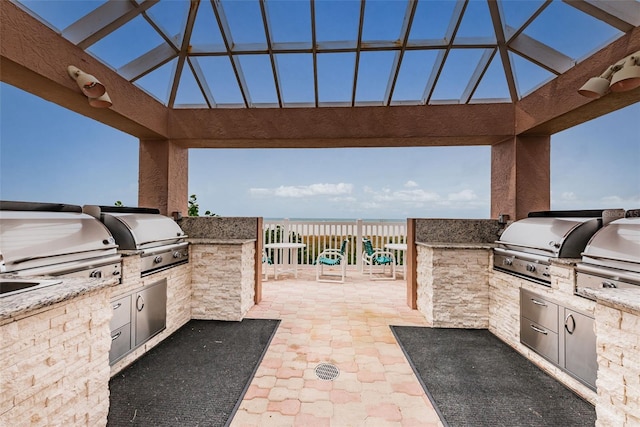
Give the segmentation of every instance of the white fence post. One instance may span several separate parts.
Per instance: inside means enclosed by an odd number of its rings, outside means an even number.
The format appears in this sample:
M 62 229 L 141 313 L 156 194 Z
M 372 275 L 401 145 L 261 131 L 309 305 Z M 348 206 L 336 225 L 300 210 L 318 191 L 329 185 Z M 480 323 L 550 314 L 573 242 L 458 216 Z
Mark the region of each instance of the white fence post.
M 362 242 L 363 234 L 363 223 L 362 219 L 357 219 L 356 224 L 356 255 L 355 253 L 357 271 L 363 272 L 362 256 L 363 246 Z

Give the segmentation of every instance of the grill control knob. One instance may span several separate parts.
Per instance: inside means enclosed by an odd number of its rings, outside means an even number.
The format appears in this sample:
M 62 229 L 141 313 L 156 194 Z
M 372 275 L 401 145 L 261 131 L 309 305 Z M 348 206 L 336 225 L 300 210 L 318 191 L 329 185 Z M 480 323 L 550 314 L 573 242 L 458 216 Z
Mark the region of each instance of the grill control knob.
M 173 258 L 180 258 L 182 257 L 182 253 L 178 251 L 175 251 L 173 254 Z
M 95 270 L 91 272 L 90 275 L 91 278 L 101 278 L 102 276 L 102 271 L 100 270 Z
M 535 272 L 536 270 L 536 269 L 535 265 L 531 264 L 527 264 L 526 269 L 529 272 Z
M 154 263 L 158 264 L 162 262 L 162 257 L 160 256 L 156 256 L 154 259 Z
M 511 258 L 506 258 L 503 260 L 503 264 L 509 266 L 513 265 L 513 259 Z

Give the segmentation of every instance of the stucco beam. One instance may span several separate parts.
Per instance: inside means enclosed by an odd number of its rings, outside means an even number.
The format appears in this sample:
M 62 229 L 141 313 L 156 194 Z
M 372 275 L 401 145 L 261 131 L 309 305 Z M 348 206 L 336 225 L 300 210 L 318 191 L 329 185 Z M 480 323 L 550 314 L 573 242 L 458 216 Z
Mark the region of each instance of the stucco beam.
M 548 135 L 556 133 L 633 104 L 640 101 L 640 88 L 628 92 L 610 93 L 599 99 L 593 100 L 579 95 L 577 91 L 589 78 L 598 76 L 612 64 L 632 53 L 640 50 L 640 26 L 630 32 L 596 53 L 587 60 L 578 64 L 563 74 L 516 103 L 515 109 L 516 125 L 516 134 L 529 134 Z
M 132 85 L 113 71 L 65 39 L 14 4 L 7 1 L 0 1 L 0 80 L 34 95 L 134 136 L 141 138 L 155 138 L 166 137 L 166 122 L 167 108 L 141 90 Z M 114 105 L 108 109 L 97 109 L 89 106 L 87 99 L 67 73 L 67 65 L 73 65 L 88 73 L 97 77 L 105 86 Z
M 491 145 L 514 135 L 513 105 L 506 104 L 476 105 L 401 106 L 390 107 L 324 108 L 205 110 L 198 109 L 174 110 L 170 113 L 169 126 L 172 141 L 186 147 L 218 148 L 241 147 L 247 148 L 310 147 L 344 147 L 470 145 Z

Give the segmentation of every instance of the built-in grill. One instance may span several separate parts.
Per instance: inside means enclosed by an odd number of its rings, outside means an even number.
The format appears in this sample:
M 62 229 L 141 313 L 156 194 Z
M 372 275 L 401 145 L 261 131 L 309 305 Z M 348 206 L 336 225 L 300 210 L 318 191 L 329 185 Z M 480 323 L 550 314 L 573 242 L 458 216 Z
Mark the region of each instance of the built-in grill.
M 582 255 L 582 261 L 576 265 L 578 288 L 633 288 L 640 289 L 640 210 L 627 211 L 624 218 L 613 221 L 594 235 L 588 243 Z
M 603 226 L 603 212 L 621 212 L 625 212 L 618 210 L 582 210 L 578 211 L 552 211 L 530 212 L 528 217 L 510 224 L 503 232 L 494 251 L 494 269 L 502 271 L 546 285 L 550 284 L 549 266 L 552 259 L 563 258 L 580 258 L 581 254 L 590 238 Z M 612 217 L 608 213 L 607 218 Z
M 82 210 L 98 219 L 110 230 L 120 250 L 127 250 L 140 251 L 142 262 L 141 277 L 188 262 L 189 256 L 187 237 L 176 222 L 172 219 L 161 214 L 158 209 L 149 208 L 85 205 Z
M 121 256 L 118 252 L 114 238 L 104 225 L 89 215 L 83 213 L 80 206 L 64 204 L 11 201 L 0 201 L 0 272 L 8 275 L 27 276 L 48 275 L 70 277 L 119 277 L 121 273 Z

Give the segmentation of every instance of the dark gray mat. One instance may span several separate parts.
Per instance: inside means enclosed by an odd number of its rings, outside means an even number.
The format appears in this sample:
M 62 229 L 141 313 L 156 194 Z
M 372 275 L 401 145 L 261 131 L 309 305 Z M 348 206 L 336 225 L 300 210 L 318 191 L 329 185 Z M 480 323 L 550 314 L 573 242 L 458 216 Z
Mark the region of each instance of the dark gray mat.
M 107 426 L 125 426 L 223 426 L 229 423 L 248 387 L 279 324 L 279 320 L 245 319 L 240 322 L 208 321 L 192 320 L 119 374 L 110 380 L 110 406 Z
M 545 373 L 487 330 L 445 329 L 414 327 L 390 326 L 445 426 L 492 426 L 579 427 L 594 426 L 596 417 L 594 407 Z

